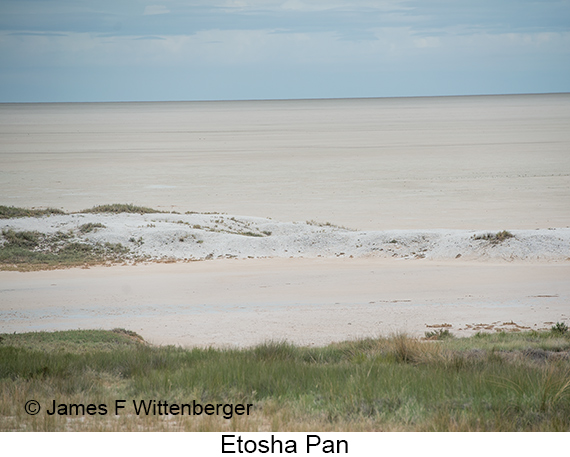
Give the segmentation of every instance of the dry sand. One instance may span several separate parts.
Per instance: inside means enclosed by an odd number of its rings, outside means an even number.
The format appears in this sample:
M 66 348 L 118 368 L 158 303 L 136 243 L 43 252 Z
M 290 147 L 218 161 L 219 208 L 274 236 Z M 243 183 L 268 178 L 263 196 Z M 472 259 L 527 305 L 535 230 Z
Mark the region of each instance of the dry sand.
M 432 325 L 450 324 L 452 333 L 463 336 L 477 330 L 514 329 L 513 322 L 522 327 L 541 328 L 570 318 L 570 263 L 567 259 L 570 200 L 570 94 L 550 95 L 318 101 L 119 104 L 0 105 L 0 204 L 31 207 L 53 206 L 74 211 L 105 203 L 131 203 L 178 211 L 217 211 L 246 218 L 270 216 L 275 224 L 312 220 L 327 221 L 363 231 L 394 234 L 408 241 L 419 233 L 436 234 L 426 259 L 390 258 L 354 251 L 355 259 L 323 248 L 322 258 L 280 258 L 231 260 L 25 273 L 0 272 L 0 332 L 81 328 L 129 328 L 158 344 L 207 345 L 247 345 L 270 339 L 285 339 L 306 345 L 402 331 L 421 336 Z M 505 230 L 517 234 L 505 252 L 488 248 L 454 259 L 457 245 L 465 249 L 473 232 Z M 124 219 L 113 236 L 129 236 Z M 330 229 L 326 236 L 353 239 Z M 459 237 L 441 243 L 441 233 Z
M 432 325 L 451 324 L 451 332 L 460 336 L 484 329 L 478 324 L 493 325 L 486 330 L 516 328 L 510 322 L 535 329 L 551 326 L 551 322 L 569 321 L 570 267 L 569 262 L 544 264 L 461 261 L 395 260 L 370 259 L 277 259 L 221 260 L 175 264 L 162 264 L 24 273 L 2 272 L 0 290 L 3 304 L 0 313 L 0 332 L 87 328 L 105 328 L 124 327 L 138 332 L 151 342 L 161 344 L 232 346 L 248 345 L 272 339 L 319 345 L 344 339 L 404 332 L 420 336 Z
M 570 94 L 549 95 L 242 102 L 121 103 L 107 104 L 0 104 L 0 204 L 30 207 L 53 206 L 75 211 L 106 203 L 132 203 L 167 210 L 208 212 L 212 211 L 244 216 L 269 217 L 279 221 L 327 221 L 359 230 L 425 229 L 463 229 L 468 230 L 557 228 L 570 226 Z

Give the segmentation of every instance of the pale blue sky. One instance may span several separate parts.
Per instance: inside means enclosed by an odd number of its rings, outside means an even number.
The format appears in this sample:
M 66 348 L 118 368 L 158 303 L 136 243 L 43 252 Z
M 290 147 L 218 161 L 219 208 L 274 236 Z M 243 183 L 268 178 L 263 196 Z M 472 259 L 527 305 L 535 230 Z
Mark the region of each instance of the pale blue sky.
M 520 93 L 570 92 L 570 0 L 345 0 L 190 0 L 0 0 L 0 102 L 205 100 L 417 96 Z

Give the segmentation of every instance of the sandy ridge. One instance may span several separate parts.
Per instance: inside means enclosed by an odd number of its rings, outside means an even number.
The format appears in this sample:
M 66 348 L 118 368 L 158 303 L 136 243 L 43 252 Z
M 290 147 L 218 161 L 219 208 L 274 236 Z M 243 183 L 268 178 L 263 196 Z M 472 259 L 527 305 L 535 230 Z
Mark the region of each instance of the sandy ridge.
M 525 230 L 509 230 L 513 237 L 498 243 L 476 238 L 489 233 L 496 233 L 503 228 L 476 231 L 439 229 L 427 230 L 356 231 L 326 223 L 308 222 L 280 222 L 265 218 L 198 213 L 186 214 L 102 214 L 77 213 L 68 215 L 58 215 L 0 220 L 0 230 L 32 230 L 47 234 L 62 232 L 73 233 L 75 241 L 93 244 L 108 242 L 129 246 L 131 259 L 144 258 L 151 260 L 200 260 L 216 258 L 362 257 L 448 259 L 473 259 L 551 261 L 565 261 L 570 259 L 570 228 L 560 228 Z M 78 227 L 89 223 L 101 223 L 104 227 L 82 234 Z M 0 244 L 5 242 L 2 236 Z

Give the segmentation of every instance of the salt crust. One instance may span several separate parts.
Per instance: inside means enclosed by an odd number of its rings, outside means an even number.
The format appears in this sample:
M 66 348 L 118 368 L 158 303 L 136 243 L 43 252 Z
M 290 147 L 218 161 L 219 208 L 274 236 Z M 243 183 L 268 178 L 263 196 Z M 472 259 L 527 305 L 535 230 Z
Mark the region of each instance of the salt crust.
M 55 215 L 36 218 L 23 218 L 0 220 L 0 229 L 31 230 L 47 234 L 72 231 L 76 241 L 88 243 L 119 243 L 130 248 L 132 259 L 143 258 L 150 260 L 200 260 L 216 258 L 284 258 L 348 257 L 421 258 L 440 260 L 457 258 L 486 260 L 564 261 L 570 259 L 570 228 L 556 228 L 529 230 L 508 230 L 514 237 L 495 243 L 478 237 L 499 232 L 506 227 L 498 227 L 478 231 L 441 229 L 425 230 L 358 231 L 315 222 L 279 222 L 271 219 L 221 214 L 178 214 L 166 213 L 144 214 L 101 214 L 78 213 L 67 215 Z M 87 223 L 99 223 L 105 226 L 85 234 L 78 228 Z

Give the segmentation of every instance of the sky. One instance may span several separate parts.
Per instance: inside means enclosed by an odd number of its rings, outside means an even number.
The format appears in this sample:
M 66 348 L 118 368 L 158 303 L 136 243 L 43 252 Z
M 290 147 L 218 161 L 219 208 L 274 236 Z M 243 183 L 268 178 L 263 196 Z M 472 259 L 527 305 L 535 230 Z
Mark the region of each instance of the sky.
M 0 0 L 0 102 L 57 102 L 278 99 L 421 96 L 570 92 L 570 0 L 252 0 Z

